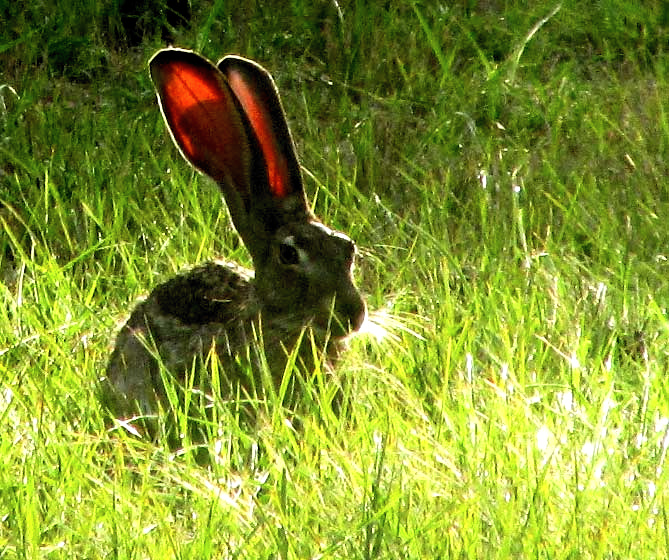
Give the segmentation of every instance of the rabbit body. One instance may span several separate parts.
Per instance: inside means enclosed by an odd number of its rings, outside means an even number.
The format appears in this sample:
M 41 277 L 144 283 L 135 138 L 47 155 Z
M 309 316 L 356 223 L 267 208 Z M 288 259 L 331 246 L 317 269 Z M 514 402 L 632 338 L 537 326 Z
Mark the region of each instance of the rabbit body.
M 313 366 L 314 352 L 312 340 L 322 349 L 322 357 L 332 362 L 336 359 L 348 331 L 358 329 L 365 316 L 365 307 L 348 272 L 354 249 L 352 242 L 342 235 L 314 222 L 308 229 L 318 238 L 318 245 L 330 245 L 329 257 L 322 262 L 311 263 L 310 270 L 314 276 L 326 275 L 323 281 L 308 278 L 303 270 L 286 271 L 296 266 L 281 263 L 279 252 L 270 273 L 281 276 L 281 282 L 257 282 L 251 271 L 230 263 L 215 261 L 204 263 L 157 286 L 147 299 L 138 304 L 117 337 L 116 345 L 109 362 L 103 386 L 106 405 L 119 417 L 156 414 L 158 401 L 166 404 L 159 364 L 180 381 L 212 353 L 217 357 L 225 377 L 222 389 L 233 395 L 240 384 L 244 392 L 256 392 L 262 383 L 261 371 L 265 362 L 277 388 L 280 383 L 288 355 L 300 340 L 298 359 L 306 368 Z M 344 314 L 353 316 L 357 323 L 345 326 L 329 308 L 337 305 L 335 285 L 327 280 L 336 268 L 339 276 L 348 274 L 350 284 L 339 300 Z M 255 379 L 248 379 L 249 370 L 253 372 Z M 262 346 L 263 357 L 256 353 Z M 330 323 L 318 323 L 325 317 Z
M 226 57 L 216 66 L 191 51 L 168 49 L 157 52 L 151 62 L 151 72 L 164 116 L 173 138 L 187 160 L 220 184 L 236 228 L 252 256 L 255 273 L 230 263 L 207 262 L 154 288 L 146 300 L 137 305 L 118 336 L 102 385 L 104 401 L 116 417 L 156 414 L 159 404 L 167 404 L 161 366 L 179 382 L 213 356 L 220 362 L 221 390 L 231 395 L 256 392 L 263 382 L 262 371 L 269 370 L 274 385 L 280 384 L 289 354 L 295 350 L 300 361 L 309 368 L 316 356 L 335 359 L 345 336 L 359 329 L 366 317 L 366 306 L 351 277 L 356 245 L 345 235 L 321 224 L 309 211 L 303 191 L 299 167 L 276 88 L 269 74 L 257 64 L 239 57 Z M 208 391 L 212 381 L 202 375 L 198 388 Z
M 207 357 L 214 346 L 221 355 L 226 352 L 229 363 L 225 369 L 228 376 L 234 374 L 239 367 L 234 361 L 233 348 L 248 347 L 250 326 L 258 319 L 259 308 L 250 279 L 250 271 L 237 270 L 223 263 L 210 262 L 199 266 L 191 271 L 177 276 L 155 288 L 146 300 L 138 304 L 117 337 L 115 348 L 111 356 L 103 384 L 103 398 L 107 407 L 118 417 L 128 417 L 136 414 L 151 415 L 156 413 L 158 402 L 165 399 L 159 361 L 165 369 L 182 379 L 194 367 L 202 366 L 195 361 Z

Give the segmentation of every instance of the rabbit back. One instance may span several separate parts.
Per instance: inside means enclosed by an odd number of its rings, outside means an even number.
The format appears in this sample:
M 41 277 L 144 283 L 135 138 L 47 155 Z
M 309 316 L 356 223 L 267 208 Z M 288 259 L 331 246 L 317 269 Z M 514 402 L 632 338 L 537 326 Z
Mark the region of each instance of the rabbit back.
M 146 299 L 137 305 L 126 323 L 118 334 L 115 347 L 108 364 L 103 386 L 103 399 L 115 416 L 126 417 L 136 414 L 155 414 L 159 400 L 164 406 L 165 395 L 160 367 L 180 381 L 199 361 L 208 356 L 213 348 L 230 383 L 240 375 L 237 357 L 241 348 L 248 348 L 259 313 L 250 271 L 231 264 L 212 261 L 200 265 L 157 286 Z

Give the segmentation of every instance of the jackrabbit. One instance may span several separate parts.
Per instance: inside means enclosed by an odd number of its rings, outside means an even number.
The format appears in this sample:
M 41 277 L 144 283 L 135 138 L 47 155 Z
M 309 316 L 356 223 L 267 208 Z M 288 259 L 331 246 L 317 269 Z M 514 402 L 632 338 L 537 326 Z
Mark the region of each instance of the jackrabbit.
M 173 140 L 189 163 L 216 181 L 224 194 L 234 226 L 251 254 L 256 274 L 233 264 L 207 262 L 160 285 L 136 307 L 119 334 L 103 380 L 103 398 L 115 416 L 154 415 L 167 400 L 160 365 L 178 381 L 214 355 L 220 361 L 221 391 L 231 395 L 253 391 L 249 385 L 262 383 L 261 371 L 263 362 L 278 386 L 291 351 L 307 366 L 319 354 L 326 359 L 336 357 L 343 338 L 360 328 L 366 317 L 366 305 L 351 277 L 356 245 L 344 234 L 327 228 L 314 217 L 307 206 L 297 157 L 275 84 L 268 72 L 257 63 L 237 56 L 226 56 L 217 65 L 189 50 L 169 48 L 155 53 L 149 65 L 162 113 Z M 205 372 L 199 384 L 209 384 Z M 257 353 L 258 340 L 265 352 Z

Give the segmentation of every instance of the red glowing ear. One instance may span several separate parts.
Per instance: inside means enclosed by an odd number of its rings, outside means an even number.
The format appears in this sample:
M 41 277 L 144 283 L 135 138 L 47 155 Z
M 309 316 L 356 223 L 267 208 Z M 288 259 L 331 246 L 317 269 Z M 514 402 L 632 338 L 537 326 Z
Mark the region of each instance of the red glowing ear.
M 247 133 L 233 93 L 224 76 L 214 65 L 204 58 L 192 52 L 178 49 L 166 49 L 158 52 L 150 62 L 150 70 L 163 114 L 173 139 L 187 160 L 197 168 L 210 176 L 220 184 L 232 187 L 246 200 L 250 195 L 250 170 L 252 155 Z
M 273 196 L 280 199 L 293 195 L 303 196 L 300 172 L 291 136 L 289 131 L 276 87 L 269 73 L 259 65 L 249 60 L 235 56 L 227 56 L 218 63 L 218 67 L 226 77 L 229 85 L 241 106 L 257 138 L 267 170 L 269 188 Z

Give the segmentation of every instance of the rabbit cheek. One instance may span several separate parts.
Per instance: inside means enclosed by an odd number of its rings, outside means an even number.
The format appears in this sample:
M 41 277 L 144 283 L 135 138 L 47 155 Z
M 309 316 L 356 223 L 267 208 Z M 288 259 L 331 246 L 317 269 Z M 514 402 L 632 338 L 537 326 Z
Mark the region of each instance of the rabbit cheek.
M 263 312 L 273 315 L 302 315 L 305 309 L 309 309 L 309 281 L 292 266 L 285 266 L 275 261 L 267 270 L 256 273 L 256 289 Z

